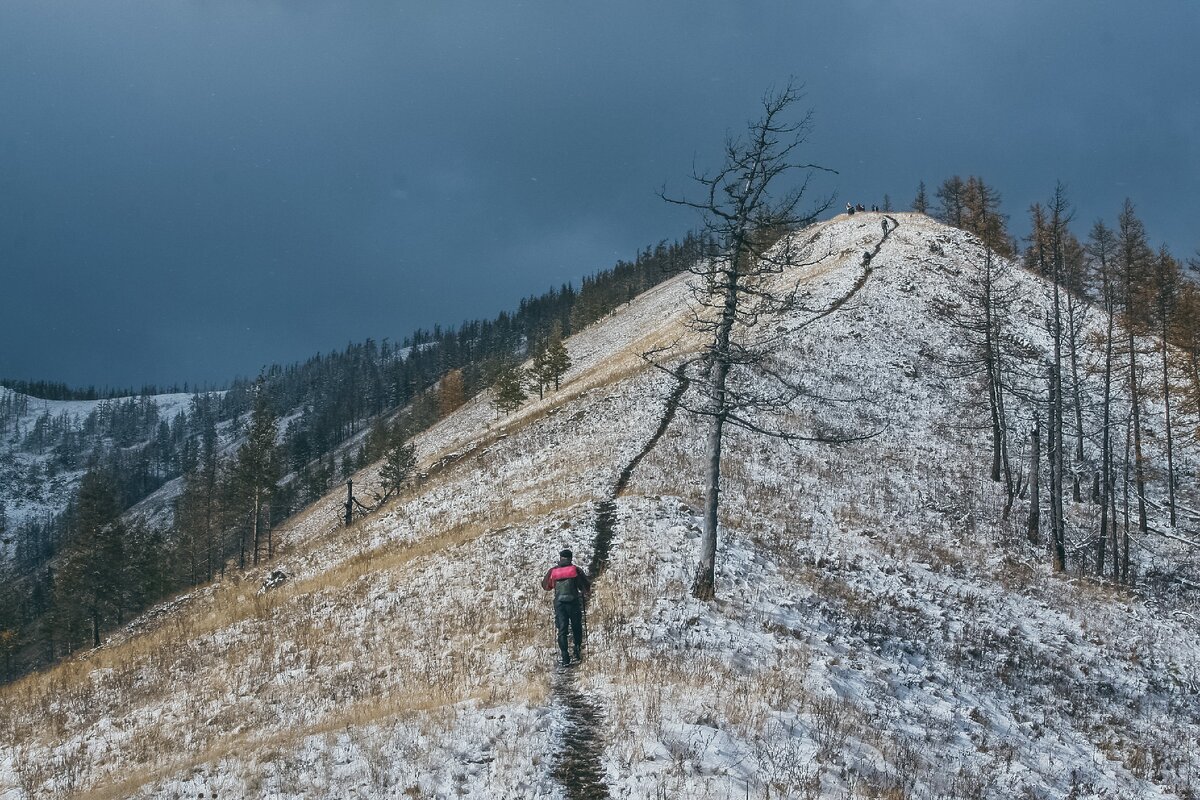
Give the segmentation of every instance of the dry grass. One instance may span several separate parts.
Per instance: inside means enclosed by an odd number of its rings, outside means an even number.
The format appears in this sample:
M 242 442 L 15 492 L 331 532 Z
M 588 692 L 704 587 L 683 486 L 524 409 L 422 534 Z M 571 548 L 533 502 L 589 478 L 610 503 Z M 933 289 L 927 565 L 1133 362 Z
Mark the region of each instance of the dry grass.
M 411 719 L 418 716 L 427 721 L 438 716 L 429 714 L 468 700 L 485 700 L 484 692 L 478 691 L 470 695 L 444 699 L 434 699 L 425 691 L 409 691 L 390 695 L 384 699 L 373 698 L 356 703 L 349 709 L 323 718 L 317 723 L 264 736 L 256 730 L 223 737 L 202 751 L 166 759 L 127 775 L 118 780 L 105 782 L 68 796 L 98 800 L 116 800 L 129 797 L 140 788 L 152 785 L 165 777 L 189 774 L 202 765 L 212 765 L 231 755 L 245 756 L 255 753 L 266 753 L 287 748 L 306 738 L 402 719 Z

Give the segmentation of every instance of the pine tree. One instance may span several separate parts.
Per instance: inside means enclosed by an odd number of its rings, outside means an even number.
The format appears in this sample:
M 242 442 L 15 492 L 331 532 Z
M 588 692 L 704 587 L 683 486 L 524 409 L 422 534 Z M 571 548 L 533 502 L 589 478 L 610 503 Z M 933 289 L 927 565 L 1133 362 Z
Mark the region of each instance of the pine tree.
M 554 381 L 550 374 L 548 360 L 549 356 L 547 343 L 544 342 L 535 350 L 528 373 L 530 384 L 537 387 L 539 399 L 543 399 L 546 386 Z
M 511 363 L 504 363 L 498 373 L 493 388 L 493 404 L 501 413 L 506 414 L 512 413 L 524 403 L 527 397 L 524 387 L 524 376 L 521 368 Z
M 553 327 L 550 335 L 542 354 L 541 365 L 537 368 L 539 381 L 545 381 L 546 386 L 553 382 L 555 391 L 559 390 L 562 377 L 570 369 L 572 362 L 568 351 L 564 343 L 560 326 L 556 323 Z
M 911 205 L 911 209 L 916 212 L 923 214 L 928 212 L 929 207 L 925 184 L 923 180 L 919 182 L 916 196 Z
M 967 304 L 947 304 L 941 311 L 951 324 L 958 328 L 969 349 L 965 357 L 944 357 L 940 359 L 956 377 L 981 379 L 985 387 L 992 434 L 991 480 L 1005 483 L 1007 502 L 1002 516 L 1007 520 L 1017 492 L 1008 447 L 1008 415 L 1005 409 L 1011 345 L 1006 334 L 1006 329 L 1016 295 L 1014 287 L 1005 273 L 1005 266 L 985 242 L 984 259 L 977 279 L 967 290 Z
M 1053 557 L 1054 571 L 1063 571 L 1066 567 L 1066 526 L 1063 490 L 1066 462 L 1064 448 L 1063 349 L 1064 337 L 1062 287 L 1065 274 L 1065 242 L 1069 232 L 1067 228 L 1073 215 L 1066 197 L 1065 186 L 1059 182 L 1049 205 L 1049 233 L 1051 242 L 1052 314 L 1049 323 L 1053 346 L 1053 357 L 1049 377 L 1049 425 L 1047 447 L 1050 470 L 1049 478 Z
M 18 602 L 17 592 L 13 588 L 16 583 L 15 574 L 7 564 L 0 564 L 0 655 L 3 659 L 3 671 L 0 675 L 0 682 L 10 680 L 13 676 L 13 657 L 20 645 L 22 637 L 20 632 L 22 627 L 17 608 Z
M 267 530 L 267 558 L 273 557 L 273 544 L 269 513 L 264 520 L 264 506 L 271 501 L 279 475 L 277 448 L 277 420 L 271 408 L 265 387 L 265 382 L 261 377 L 256 385 L 254 408 L 246 441 L 238 452 L 235 472 L 238 494 L 243 504 L 243 511 L 247 516 L 252 545 L 252 561 L 256 566 L 259 562 L 264 522 Z M 246 567 L 246 535 L 243 527 L 239 558 L 241 569 Z
M 383 465 L 380 470 L 380 477 L 384 491 L 381 500 L 387 499 L 399 492 L 414 474 L 416 463 L 416 449 L 408 440 L 401 426 L 396 426 L 392 432 L 390 443 L 385 453 Z
M 72 529 L 59 571 L 56 602 L 62 612 L 67 640 L 73 645 L 79 632 L 74 620 L 85 620 L 90 626 L 93 646 L 98 647 L 102 644 L 101 632 L 108 621 L 119 617 L 123 606 L 121 594 L 125 580 L 124 531 L 120 523 L 114 478 L 108 473 L 94 468 L 85 474 L 80 484 Z

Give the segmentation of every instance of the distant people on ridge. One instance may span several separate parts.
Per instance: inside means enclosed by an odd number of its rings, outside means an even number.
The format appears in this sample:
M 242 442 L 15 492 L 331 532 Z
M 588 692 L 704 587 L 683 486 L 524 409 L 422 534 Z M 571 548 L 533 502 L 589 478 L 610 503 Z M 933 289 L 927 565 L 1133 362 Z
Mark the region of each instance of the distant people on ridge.
M 848 202 L 846 205 L 846 212 L 848 215 L 852 215 L 855 213 L 855 209 L 854 205 Z

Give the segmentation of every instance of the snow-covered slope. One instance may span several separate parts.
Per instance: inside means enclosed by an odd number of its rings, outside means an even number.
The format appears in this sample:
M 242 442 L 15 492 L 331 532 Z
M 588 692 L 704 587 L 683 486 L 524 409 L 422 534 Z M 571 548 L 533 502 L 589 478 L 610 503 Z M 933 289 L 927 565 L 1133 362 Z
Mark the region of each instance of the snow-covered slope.
M 8 534 L 0 540 L 0 562 L 10 554 L 16 529 L 30 521 L 43 521 L 65 509 L 86 469 L 87 460 L 94 451 L 115 447 L 142 447 L 155 435 L 159 423 L 170 423 L 190 406 L 193 394 L 179 393 L 89 401 L 53 401 L 28 396 L 0 386 L 0 507 L 3 511 Z M 113 418 L 119 418 L 119 425 L 129 433 L 128 440 L 114 441 Z
M 939 367 L 964 346 L 938 308 L 962 299 L 977 277 L 983 254 L 971 236 L 914 214 L 896 214 L 898 225 L 872 261 L 872 273 L 848 304 L 816 321 L 808 310 L 765 325 L 760 334 L 780 337 L 785 366 L 821 392 L 799 410 L 796 426 L 836 429 L 866 425 L 878 435 L 853 445 L 798 444 L 731 433 L 725 458 L 717 601 L 701 604 L 687 594 L 696 554 L 705 422 L 680 409 L 657 439 L 675 381 L 644 363 L 640 353 L 671 342 L 687 348 L 685 279 L 663 284 L 567 342 L 575 363 L 560 391 L 502 418 L 480 397 L 424 434 L 418 443 L 427 478 L 386 508 L 348 529 L 337 528 L 340 496 L 332 495 L 286 524 L 282 557 L 261 572 L 199 589 L 136 622 L 103 648 L 0 691 L 0 800 L 36 797 L 575 797 L 720 798 L 1194 797 L 1200 772 L 1200 680 L 1195 551 L 1166 538 L 1145 542 L 1139 568 L 1184 578 L 1174 591 L 1132 593 L 1070 574 L 1053 575 L 1045 551 L 1026 544 L 1023 501 L 1002 521 L 1003 491 L 987 479 L 989 440 L 970 402 L 979 388 Z M 572 673 L 555 671 L 550 607 L 537 582 L 562 545 L 587 564 L 598 520 L 620 474 L 644 452 L 624 493 L 617 498 L 609 561 L 588 612 L 588 658 Z M 880 215 L 861 214 L 824 223 L 799 235 L 821 262 L 783 278 L 802 283 L 803 307 L 824 309 L 864 277 L 861 255 L 881 239 Z M 1044 351 L 1047 287 L 1032 276 L 1005 268 L 1022 302 L 1012 337 Z M 1086 546 L 1093 511 L 1086 504 L 1070 507 L 1072 546 Z M 1194 494 L 1198 452 L 1188 443 L 1177 461 Z M 289 576 L 277 589 L 259 588 L 276 568 Z M 373 468 L 355 478 L 366 492 L 379 479 Z M 1014 413 L 1014 441 L 1025 423 Z

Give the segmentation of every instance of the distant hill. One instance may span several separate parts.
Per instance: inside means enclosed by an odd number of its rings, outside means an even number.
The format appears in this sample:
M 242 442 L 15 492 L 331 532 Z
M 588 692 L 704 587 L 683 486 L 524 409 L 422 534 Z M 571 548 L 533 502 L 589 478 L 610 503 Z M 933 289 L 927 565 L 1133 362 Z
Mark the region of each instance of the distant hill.
M 89 462 L 115 456 L 141 474 L 126 476 L 139 479 L 142 497 L 178 473 L 178 449 L 187 432 L 179 417 L 188 415 L 194 395 L 186 393 L 132 396 L 84 400 L 46 400 L 0 386 L 0 505 L 4 509 L 6 528 L 4 555 L 11 557 L 16 546 L 16 530 L 31 522 L 43 522 L 66 509 Z

